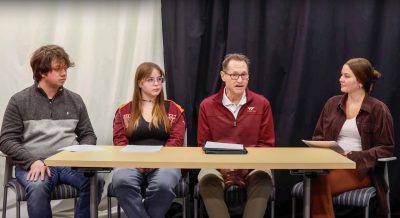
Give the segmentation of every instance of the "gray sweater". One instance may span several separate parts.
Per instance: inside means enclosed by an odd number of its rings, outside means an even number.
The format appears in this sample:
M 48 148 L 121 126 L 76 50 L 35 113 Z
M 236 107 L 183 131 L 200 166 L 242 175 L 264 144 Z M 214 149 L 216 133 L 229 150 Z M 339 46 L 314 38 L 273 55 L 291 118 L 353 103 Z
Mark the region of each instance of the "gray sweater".
M 37 160 L 42 160 L 56 153 L 58 149 L 75 144 L 96 144 L 97 139 L 93 130 L 86 108 L 82 99 L 78 94 L 64 88 L 61 88 L 51 101 L 49 100 L 43 90 L 35 84 L 13 95 L 9 101 L 4 116 L 1 130 L 0 141 L 0 150 L 12 158 L 15 163 L 21 165 L 24 169 L 28 170 L 32 163 Z

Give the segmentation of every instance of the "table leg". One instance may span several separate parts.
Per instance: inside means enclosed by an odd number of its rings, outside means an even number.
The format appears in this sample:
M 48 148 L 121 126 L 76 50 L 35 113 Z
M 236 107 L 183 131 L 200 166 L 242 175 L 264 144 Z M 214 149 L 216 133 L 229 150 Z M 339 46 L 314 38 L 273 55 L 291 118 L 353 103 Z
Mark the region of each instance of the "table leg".
M 305 175 L 303 177 L 303 213 L 303 218 L 309 218 L 310 216 L 310 202 L 311 180 L 309 176 Z
M 93 172 L 93 173 L 90 178 L 90 217 L 93 218 L 98 218 L 98 204 L 97 200 L 98 198 L 97 194 L 98 190 L 97 172 Z

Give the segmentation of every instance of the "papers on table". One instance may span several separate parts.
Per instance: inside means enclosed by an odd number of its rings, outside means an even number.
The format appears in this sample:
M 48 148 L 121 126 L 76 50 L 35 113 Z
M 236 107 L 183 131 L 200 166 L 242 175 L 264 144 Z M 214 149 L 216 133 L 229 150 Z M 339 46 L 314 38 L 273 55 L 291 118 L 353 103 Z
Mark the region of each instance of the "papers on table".
M 322 141 L 306 140 L 302 140 L 304 143 L 311 147 L 325 148 L 329 148 L 337 152 L 342 154 L 346 152 L 338 145 L 336 141 Z
M 247 150 L 245 148 L 243 144 L 223 143 L 207 141 L 203 149 L 206 154 L 247 154 Z
M 160 152 L 160 151 L 163 146 L 164 145 L 128 145 L 126 146 L 119 151 L 123 152 Z
M 59 150 L 70 151 L 70 152 L 87 151 L 99 151 L 104 150 L 104 148 L 94 145 L 73 145 L 58 149 Z

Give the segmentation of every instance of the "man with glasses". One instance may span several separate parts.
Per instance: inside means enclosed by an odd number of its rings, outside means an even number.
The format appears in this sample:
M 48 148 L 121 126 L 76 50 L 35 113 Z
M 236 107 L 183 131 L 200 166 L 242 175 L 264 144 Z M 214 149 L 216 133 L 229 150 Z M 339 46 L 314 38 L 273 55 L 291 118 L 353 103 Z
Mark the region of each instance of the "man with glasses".
M 247 147 L 263 147 L 274 146 L 275 140 L 273 119 L 270 105 L 268 100 L 264 97 L 251 91 L 247 88 L 249 79 L 249 60 L 245 55 L 239 54 L 227 54 L 222 64 L 221 78 L 225 85 L 219 92 L 203 100 L 199 108 L 198 129 L 197 137 L 199 146 L 204 146 L 207 141 L 242 144 Z M 263 217 L 267 206 L 268 199 L 272 191 L 272 177 L 270 169 L 249 169 L 245 170 L 229 169 L 202 169 L 198 175 L 199 185 L 199 192 L 204 202 L 208 214 L 210 218 L 216 217 L 221 218 L 230 217 L 227 206 L 224 200 L 224 190 L 232 185 L 237 185 L 247 189 L 247 201 L 243 213 L 243 217 L 252 218 Z
M 90 217 L 90 181 L 84 174 L 68 167 L 49 167 L 44 164 L 43 160 L 58 152 L 58 149 L 75 144 L 96 144 L 97 139 L 94 132 L 84 103 L 80 96 L 63 87 L 67 77 L 67 69 L 75 65 L 70 60 L 68 55 L 63 48 L 57 45 L 47 45 L 39 48 L 32 55 L 30 62 L 33 73 L 34 84 L 11 97 L 5 112 L 0 135 L 0 150 L 12 158 L 12 161 L 16 164 L 15 173 L 18 182 L 25 186 L 29 218 L 51 218 L 52 214 L 50 202 L 52 190 L 60 183 L 68 184 L 76 188 L 79 192 L 79 198 L 75 206 L 75 217 Z M 99 198 L 105 181 L 99 177 Z

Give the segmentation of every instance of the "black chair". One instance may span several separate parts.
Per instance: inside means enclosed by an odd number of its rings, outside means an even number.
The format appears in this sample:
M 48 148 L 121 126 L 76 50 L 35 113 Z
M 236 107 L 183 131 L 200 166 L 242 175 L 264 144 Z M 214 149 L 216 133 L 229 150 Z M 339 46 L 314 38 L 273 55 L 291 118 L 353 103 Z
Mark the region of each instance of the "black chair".
M 175 188 L 176 199 L 177 198 L 182 198 L 182 212 L 183 218 L 186 218 L 188 213 L 190 212 L 189 209 L 189 198 L 190 200 L 189 193 L 189 177 L 188 173 L 184 173 L 184 174 Z M 115 196 L 112 189 L 112 184 L 111 182 L 108 186 L 107 193 L 108 217 L 110 218 L 112 217 L 111 212 L 111 206 L 112 208 L 111 202 L 111 198 Z M 119 204 L 117 204 L 117 214 L 118 218 L 122 217 L 121 216 L 121 208 Z
M 16 196 L 16 218 L 20 218 L 20 201 L 26 201 L 26 196 L 25 189 L 17 180 L 13 175 L 13 168 L 14 166 L 10 157 L 1 153 L 0 155 L 6 158 L 4 178 L 4 182 L 3 184 L 4 188 L 3 199 L 3 211 L 2 218 L 6 218 L 7 206 L 7 201 L 8 189 L 12 189 Z M 53 200 L 68 199 L 73 198 L 75 199 L 74 204 L 76 204 L 76 198 L 80 196 L 78 190 L 71 186 L 66 184 L 58 184 L 54 189 L 51 194 L 51 199 Z
M 243 211 L 244 207 L 247 197 L 246 189 L 240 187 L 235 185 L 233 185 L 224 190 L 224 195 L 225 201 L 228 206 L 229 212 L 232 213 L 240 213 Z M 194 189 L 194 218 L 203 217 L 204 215 L 205 207 L 203 202 L 199 193 L 199 188 L 197 183 Z M 273 185 L 273 189 L 270 198 L 270 207 L 271 213 L 269 217 L 274 218 L 275 212 L 275 185 Z
M 365 188 L 348 191 L 333 197 L 333 204 L 335 205 L 355 207 L 364 207 L 365 213 L 365 218 L 369 218 L 369 205 L 372 198 L 376 196 L 376 188 L 372 186 Z M 296 199 L 303 199 L 303 181 L 298 183 L 293 186 L 291 194 L 292 196 L 292 217 L 295 218 Z M 378 159 L 379 162 L 383 162 L 385 165 L 384 175 L 387 185 L 389 188 L 388 169 L 388 162 L 398 159 L 395 157 L 391 157 L 389 158 L 382 158 Z M 391 218 L 390 208 L 389 193 L 390 189 L 388 188 L 387 201 L 389 208 L 388 218 Z

